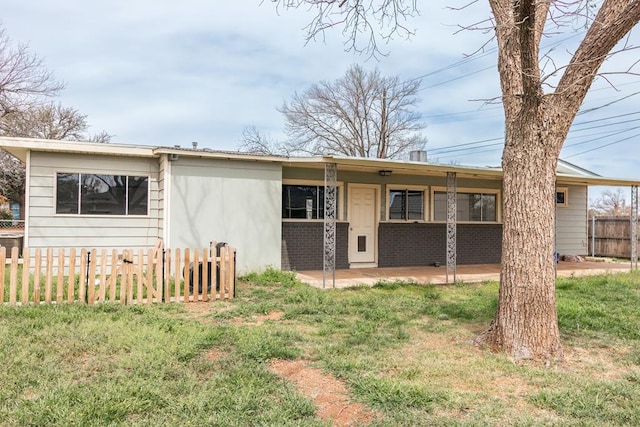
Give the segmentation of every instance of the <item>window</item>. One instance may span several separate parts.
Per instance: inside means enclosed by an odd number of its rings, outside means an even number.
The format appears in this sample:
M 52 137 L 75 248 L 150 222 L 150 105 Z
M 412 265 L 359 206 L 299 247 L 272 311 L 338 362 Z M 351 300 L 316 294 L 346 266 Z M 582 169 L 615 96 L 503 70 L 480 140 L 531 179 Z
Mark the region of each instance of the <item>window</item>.
M 559 207 L 564 207 L 568 206 L 568 188 L 557 188 L 556 191 L 556 205 Z
M 425 203 L 424 190 L 401 189 L 391 189 L 388 193 L 388 220 L 425 220 Z
M 282 219 L 306 219 L 308 220 L 324 218 L 324 185 L 296 185 L 284 184 L 282 187 Z M 339 187 L 336 190 L 336 200 L 339 200 Z M 336 216 L 338 216 L 338 211 L 336 205 Z
M 498 196 L 497 192 L 459 192 L 456 194 L 457 212 L 457 221 L 480 222 L 497 222 L 497 206 Z M 436 191 L 434 194 L 434 220 L 439 221 L 446 221 L 447 201 L 447 193 L 444 191 Z
M 56 180 L 56 214 L 108 215 L 148 215 L 148 176 L 105 175 L 70 173 L 57 173 Z

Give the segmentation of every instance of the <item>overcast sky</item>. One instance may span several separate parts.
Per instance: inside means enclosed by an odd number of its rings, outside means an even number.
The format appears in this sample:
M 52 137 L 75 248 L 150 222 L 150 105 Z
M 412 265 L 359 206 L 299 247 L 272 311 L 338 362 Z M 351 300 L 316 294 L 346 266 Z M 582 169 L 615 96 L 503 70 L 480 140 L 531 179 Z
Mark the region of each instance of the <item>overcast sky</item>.
M 404 79 L 422 77 L 419 110 L 426 123 L 427 150 L 432 161 L 473 165 L 499 165 L 504 132 L 501 106 L 477 101 L 500 96 L 494 44 L 489 43 L 483 51 L 470 58 L 491 36 L 480 31 L 457 33 L 457 24 L 470 25 L 489 17 L 488 2 L 483 0 L 471 8 L 456 11 L 446 8 L 443 3 L 461 6 L 469 1 L 420 1 L 421 15 L 407 22 L 417 33 L 409 40 L 399 39 L 381 48 L 389 53 L 377 61 L 344 50 L 340 30 L 327 34 L 326 40 L 305 44 L 304 27 L 313 14 L 305 10 L 277 12 L 270 0 L 184 0 L 180 1 L 116 0 L 90 2 L 78 0 L 4 0 L 0 21 L 14 42 L 26 43 L 67 86 L 58 101 L 87 115 L 93 133 L 104 130 L 114 135 L 113 142 L 170 146 L 178 144 L 190 147 L 193 140 L 202 148 L 236 150 L 243 127 L 253 125 L 276 140 L 284 138 L 282 116 L 275 110 L 296 91 L 301 92 L 320 80 L 334 80 L 342 76 L 349 65 L 358 62 L 366 68 L 379 67 L 383 75 L 397 75 Z M 594 84 L 560 157 L 602 175 L 624 178 L 640 178 L 640 77 L 614 73 Z M 552 49 L 558 66 L 576 44 L 583 29 L 544 39 L 543 48 Z M 607 66 L 610 71 L 620 71 L 637 59 L 638 51 L 620 55 Z M 640 29 L 636 29 L 629 41 L 640 45 Z

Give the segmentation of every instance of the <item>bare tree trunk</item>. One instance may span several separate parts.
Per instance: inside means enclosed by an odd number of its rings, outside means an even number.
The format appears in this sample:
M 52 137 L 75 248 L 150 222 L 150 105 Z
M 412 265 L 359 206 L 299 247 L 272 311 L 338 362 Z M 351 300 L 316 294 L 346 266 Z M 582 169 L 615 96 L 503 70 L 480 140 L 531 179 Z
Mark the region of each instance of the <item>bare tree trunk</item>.
M 555 300 L 554 232 L 555 214 L 555 173 L 557 162 L 557 150 L 552 148 L 562 143 L 549 141 L 552 137 L 536 131 L 537 125 L 530 122 L 523 126 L 511 125 L 507 131 L 510 141 L 516 141 L 506 146 L 503 155 L 503 231 L 501 281 L 497 314 L 488 329 L 477 340 L 493 349 L 501 349 L 516 359 L 541 359 L 546 360 L 563 359 L 559 333 Z

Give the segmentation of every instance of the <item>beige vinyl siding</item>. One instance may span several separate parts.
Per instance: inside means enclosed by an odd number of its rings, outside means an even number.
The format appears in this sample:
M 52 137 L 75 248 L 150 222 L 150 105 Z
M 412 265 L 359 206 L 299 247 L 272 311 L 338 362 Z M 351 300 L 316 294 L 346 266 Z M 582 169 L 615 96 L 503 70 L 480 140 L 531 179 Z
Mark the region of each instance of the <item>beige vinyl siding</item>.
M 556 210 L 556 251 L 561 255 L 582 255 L 587 254 L 587 186 L 564 186 L 559 184 L 557 188 L 568 188 L 567 198 L 568 202 L 568 206 L 564 207 L 558 206 Z
M 156 158 L 125 157 L 37 152 L 31 152 L 31 158 L 29 199 L 30 213 L 27 245 L 32 248 L 42 247 L 67 248 L 73 247 L 118 248 L 154 247 L 158 236 L 158 164 Z M 56 215 L 55 210 L 56 172 L 149 176 L 149 216 L 130 216 Z
M 280 164 L 240 161 L 187 158 L 182 156 L 177 160 L 171 162 L 170 240 L 173 247 L 207 247 L 211 241 L 226 242 L 237 249 L 237 269 L 240 274 L 263 269 L 269 265 L 279 268 L 281 263 L 281 192 L 282 184 Z

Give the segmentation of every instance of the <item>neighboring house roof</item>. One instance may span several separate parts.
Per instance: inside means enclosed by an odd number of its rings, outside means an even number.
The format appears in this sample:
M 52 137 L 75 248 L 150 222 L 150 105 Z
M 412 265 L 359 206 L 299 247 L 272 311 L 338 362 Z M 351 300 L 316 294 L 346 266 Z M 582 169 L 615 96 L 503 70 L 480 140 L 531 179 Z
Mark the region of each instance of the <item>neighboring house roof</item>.
M 25 162 L 28 151 L 93 154 L 119 156 L 158 157 L 165 155 L 263 162 L 278 163 L 287 166 L 295 166 L 313 168 L 324 168 L 325 163 L 335 163 L 343 170 L 366 171 L 376 172 L 380 170 L 391 170 L 395 174 L 430 175 L 444 175 L 448 172 L 455 172 L 460 177 L 502 180 L 502 172 L 500 168 L 434 164 L 421 162 L 371 158 L 364 158 L 333 156 L 307 157 L 289 157 L 214 150 L 176 147 L 161 147 L 107 143 L 103 143 L 0 137 L 0 147 Z M 616 186 L 640 185 L 640 179 L 636 180 L 604 177 L 560 159 L 557 170 L 557 180 L 559 184 L 603 185 Z
M 567 161 L 562 159 L 558 159 L 557 174 L 576 175 L 595 177 L 600 177 L 602 176 L 593 172 L 578 166 Z

